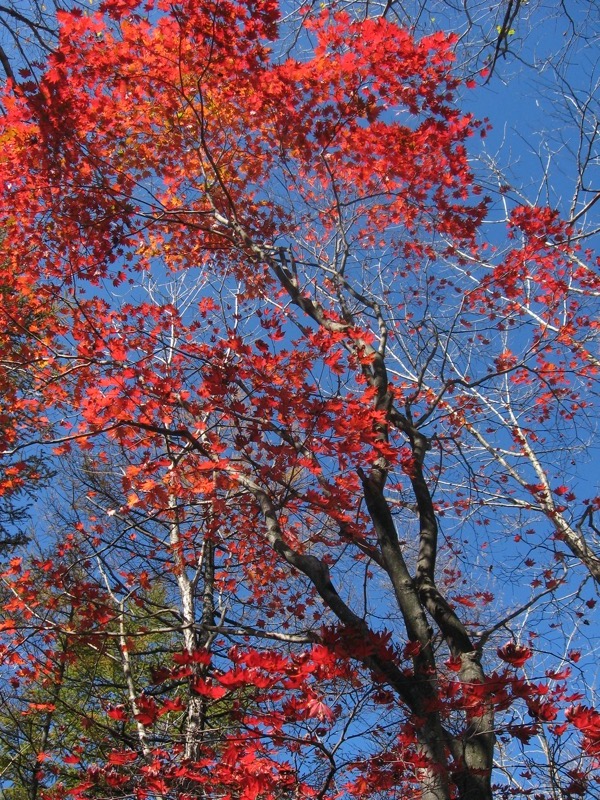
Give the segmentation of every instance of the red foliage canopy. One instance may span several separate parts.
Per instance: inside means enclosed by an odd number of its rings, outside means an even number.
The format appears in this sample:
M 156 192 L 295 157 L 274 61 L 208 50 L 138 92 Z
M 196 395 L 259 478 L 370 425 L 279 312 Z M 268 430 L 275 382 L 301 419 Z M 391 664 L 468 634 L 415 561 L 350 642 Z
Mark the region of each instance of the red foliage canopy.
M 278 41 L 279 7 L 273 0 L 152 2 L 113 1 L 96 14 L 62 14 L 59 46 L 41 79 L 7 87 L 1 124 L 2 358 L 10 367 L 0 379 L 11 409 L 3 417 L 5 448 L 17 451 L 33 441 L 83 461 L 86 472 L 111 476 L 88 487 L 88 510 L 44 563 L 12 564 L 4 576 L 11 593 L 4 646 L 16 683 L 60 687 L 79 649 L 118 639 L 126 694 L 96 699 L 107 720 L 104 764 L 90 763 L 80 751 L 63 753 L 63 762 L 86 773 L 71 790 L 74 796 L 267 798 L 298 797 L 395 797 L 419 790 L 424 800 L 491 798 L 495 737 L 525 744 L 542 730 L 559 737 L 579 727 L 588 756 L 596 758 L 597 712 L 576 705 L 558 669 L 544 682 L 521 675 L 536 646 L 506 640 L 504 625 L 542 603 L 568 580 L 561 565 L 576 561 L 597 581 L 599 563 L 573 519 L 592 516 L 599 498 L 577 498 L 556 451 L 568 454 L 599 368 L 589 344 L 598 326 L 591 310 L 600 282 L 558 217 L 550 208 L 515 207 L 505 236 L 484 243 L 479 231 L 488 207 L 469 169 L 466 142 L 486 129 L 455 107 L 451 39 L 440 34 L 418 41 L 384 18 L 356 22 L 345 14 L 306 14 L 302 58 L 282 57 Z M 508 606 L 479 559 L 493 515 L 499 553 L 528 589 Z M 132 676 L 133 640 L 168 638 L 151 687 L 141 692 Z M 31 627 L 44 641 L 48 659 L 27 656 Z M 439 517 L 450 520 L 444 546 L 439 543 Z M 551 538 L 553 552 L 524 556 Z M 518 548 L 529 515 L 527 552 Z M 214 718 L 228 721 L 215 736 Z

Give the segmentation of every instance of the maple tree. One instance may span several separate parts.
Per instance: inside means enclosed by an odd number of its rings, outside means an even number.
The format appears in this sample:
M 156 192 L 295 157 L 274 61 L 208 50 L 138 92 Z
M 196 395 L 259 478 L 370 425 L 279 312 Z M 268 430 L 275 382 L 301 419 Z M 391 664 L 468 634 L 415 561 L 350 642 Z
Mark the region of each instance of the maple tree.
M 440 33 L 417 40 L 390 19 L 352 18 L 326 9 L 303 17 L 301 59 L 277 54 L 279 7 L 274 0 L 138 4 L 132 0 L 109 0 L 98 13 L 61 13 L 59 40 L 42 73 L 6 87 L 2 125 L 2 352 L 10 407 L 3 420 L 5 457 L 19 458 L 33 446 L 81 464 L 66 534 L 35 561 L 13 558 L 5 571 L 4 676 L 26 713 L 41 713 L 53 748 L 39 747 L 36 797 L 366 797 L 470 798 L 579 796 L 596 784 L 600 716 L 586 695 L 576 620 L 586 622 L 600 574 L 594 519 L 600 500 L 576 475 L 595 399 L 598 278 L 592 253 L 582 251 L 573 227 L 547 206 L 515 205 L 503 234 L 482 235 L 489 203 L 469 169 L 468 141 L 487 129 L 457 107 L 452 38 Z M 76 679 L 93 650 L 116 663 L 120 694 L 89 677 L 94 712 L 71 705 L 68 713 L 83 721 L 101 711 L 110 719 L 90 754 L 59 735 L 64 681 Z M 550 768 L 541 768 L 531 741 L 553 750 Z M 553 618 L 575 621 L 562 636 Z M 502 772 L 517 759 L 519 777 Z

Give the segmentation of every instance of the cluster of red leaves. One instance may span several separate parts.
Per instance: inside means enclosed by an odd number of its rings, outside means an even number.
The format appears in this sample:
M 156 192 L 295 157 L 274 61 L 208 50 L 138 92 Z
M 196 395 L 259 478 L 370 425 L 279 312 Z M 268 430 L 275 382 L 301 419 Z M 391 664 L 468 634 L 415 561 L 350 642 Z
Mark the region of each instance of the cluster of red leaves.
M 105 766 L 93 765 L 87 769 L 87 776 L 71 794 L 86 796 L 102 787 L 143 797 L 149 796 L 154 792 L 172 793 L 183 800 L 190 791 L 222 791 L 225 796 L 276 798 L 283 787 L 299 789 L 298 779 L 292 766 L 283 757 L 287 732 L 301 721 L 317 721 L 322 733 L 334 722 L 337 712 L 326 703 L 315 686 L 317 681 L 348 677 L 348 668 L 327 648 L 317 645 L 299 657 L 290 657 L 271 651 L 235 648 L 227 654 L 232 668 L 222 671 L 211 667 L 211 656 L 206 651 L 184 652 L 173 656 L 174 667 L 161 669 L 155 676 L 155 687 L 190 681 L 192 692 L 218 704 L 227 720 L 227 728 L 215 743 L 208 739 L 193 762 L 182 758 L 182 745 L 175 743 L 168 752 L 162 748 L 143 753 L 130 749 L 115 749 L 109 755 Z M 178 714 L 185 710 L 181 697 L 162 700 L 146 694 L 135 699 L 139 712 L 135 719 L 149 730 L 167 714 Z M 108 710 L 109 718 L 123 722 L 129 718 L 130 711 L 122 705 Z M 277 754 L 270 750 L 268 742 L 271 738 L 278 740 L 284 749 Z M 313 795 L 309 785 L 301 787 L 308 797 Z M 289 747 L 294 752 L 292 737 Z M 311 746 L 308 738 L 304 746 Z M 198 674 L 198 665 L 204 669 Z

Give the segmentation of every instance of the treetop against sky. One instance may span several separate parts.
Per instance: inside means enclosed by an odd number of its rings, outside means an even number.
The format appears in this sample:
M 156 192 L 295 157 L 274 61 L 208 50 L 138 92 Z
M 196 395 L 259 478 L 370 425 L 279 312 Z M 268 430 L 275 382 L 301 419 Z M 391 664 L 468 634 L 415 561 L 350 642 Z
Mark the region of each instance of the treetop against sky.
M 7 798 L 115 797 L 124 798 L 420 798 L 424 800 L 593 797 L 597 790 L 600 714 L 595 709 L 594 605 L 600 573 L 596 517 L 600 503 L 592 476 L 597 417 L 599 263 L 592 251 L 596 140 L 589 130 L 591 100 L 579 116 L 580 143 L 573 174 L 535 197 L 482 151 L 490 127 L 471 112 L 505 61 L 525 3 L 509 3 L 485 56 L 471 42 L 449 31 L 413 31 L 396 4 L 282 8 L 274 1 L 145 3 L 112 0 L 96 10 L 69 9 L 57 14 L 48 53 L 17 73 L 9 64 L 0 131 L 3 497 L 34 486 L 40 456 L 56 476 L 37 499 L 37 545 L 7 555 L 4 575 L 2 790 Z M 571 202 L 548 205 L 569 187 Z

